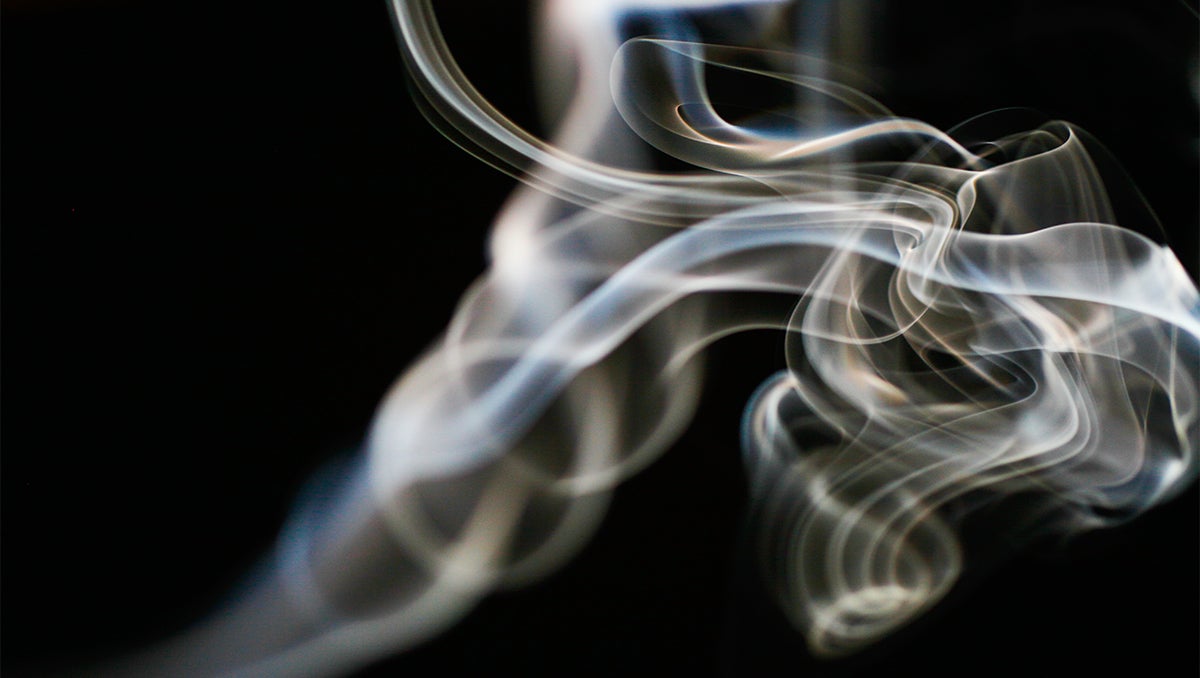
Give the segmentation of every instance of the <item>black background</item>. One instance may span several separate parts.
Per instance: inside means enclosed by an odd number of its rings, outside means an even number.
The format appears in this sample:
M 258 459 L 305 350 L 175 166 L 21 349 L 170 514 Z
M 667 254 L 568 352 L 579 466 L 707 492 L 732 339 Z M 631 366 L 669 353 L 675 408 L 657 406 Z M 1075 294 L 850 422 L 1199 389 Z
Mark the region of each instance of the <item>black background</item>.
M 384 2 L 78 2 L 6 4 L 3 16 L 3 666 L 17 675 L 118 652 L 170 632 L 201 613 L 265 551 L 304 481 L 324 463 L 351 455 L 387 385 L 444 327 L 463 288 L 483 270 L 486 229 L 513 183 L 438 137 L 413 106 Z M 737 450 L 739 412 L 753 388 L 783 360 L 777 336 L 731 339 L 714 350 L 712 384 L 690 431 L 659 463 L 620 489 L 602 531 L 568 568 L 529 589 L 495 595 L 450 632 L 408 654 L 381 661 L 366 675 L 514 669 L 524 674 L 617 673 L 645 667 L 701 675 L 844 675 L 923 670 L 938 675 L 1074 672 L 1127 666 L 1151 675 L 1196 674 L 1199 630 L 1197 490 L 1130 526 L 1016 558 L 958 594 L 927 620 L 866 657 L 839 664 L 816 664 L 762 593 L 740 545 L 746 498 Z M 894 110 L 946 127 L 993 108 L 1020 104 L 1078 123 L 1109 145 L 1164 221 L 1166 237 L 1196 275 L 1197 108 L 1188 91 L 1188 61 L 1196 56 L 1197 21 L 1183 3 L 1015 3 L 983 9 L 972 3 L 926 3 L 911 16 L 889 7 L 879 40 Z M 518 121 L 532 123 L 526 7 L 457 2 L 441 13 L 451 46 L 485 94 Z

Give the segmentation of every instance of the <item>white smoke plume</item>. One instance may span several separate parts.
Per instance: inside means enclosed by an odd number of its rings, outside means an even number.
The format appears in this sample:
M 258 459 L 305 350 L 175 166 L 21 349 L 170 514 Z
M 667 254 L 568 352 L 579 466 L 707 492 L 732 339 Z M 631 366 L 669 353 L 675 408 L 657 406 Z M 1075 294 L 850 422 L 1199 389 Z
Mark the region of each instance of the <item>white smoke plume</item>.
M 820 2 L 797 11 L 781 2 L 550 0 L 540 8 L 539 56 L 546 82 L 545 114 L 559 123 L 551 140 L 538 139 L 491 106 L 457 68 L 427 0 L 395 0 L 393 9 L 403 53 L 429 119 L 459 146 L 525 182 L 495 219 L 489 272 L 465 295 L 445 335 L 391 388 L 369 433 L 362 467 L 327 504 L 301 509 L 281 538 L 277 558 L 234 605 L 194 631 L 118 668 L 117 673 L 177 675 L 336 675 L 425 640 L 457 621 L 488 591 L 538 580 L 576 552 L 601 521 L 613 486 L 653 461 L 687 427 L 701 390 L 704 347 L 742 329 L 775 328 L 786 343 L 788 366 L 764 385 L 747 408 L 743 436 L 764 571 L 781 605 L 816 654 L 850 654 L 885 637 L 943 599 L 964 570 L 959 531 L 979 506 L 1013 503 L 1008 530 L 1023 537 L 1097 527 L 1127 520 L 1180 492 L 1197 474 L 1200 295 L 1174 254 L 1121 222 L 1152 223 L 1150 213 L 1117 216 L 1108 191 L 1126 190 L 1100 169 L 1107 152 L 1065 121 L 1009 130 L 1004 115 L 977 119 L 952 133 L 897 116 L 852 85 L 859 76 L 843 64 L 869 45 L 852 33 L 836 36 L 843 60 L 827 58 Z M 775 110 L 727 111 L 708 94 L 714 77 L 736 82 L 738 92 L 782 92 Z M 791 53 L 780 48 L 793 16 L 814 16 Z M 716 7 L 725 21 L 719 45 L 707 42 L 701 25 Z M 687 171 L 657 169 L 669 160 Z

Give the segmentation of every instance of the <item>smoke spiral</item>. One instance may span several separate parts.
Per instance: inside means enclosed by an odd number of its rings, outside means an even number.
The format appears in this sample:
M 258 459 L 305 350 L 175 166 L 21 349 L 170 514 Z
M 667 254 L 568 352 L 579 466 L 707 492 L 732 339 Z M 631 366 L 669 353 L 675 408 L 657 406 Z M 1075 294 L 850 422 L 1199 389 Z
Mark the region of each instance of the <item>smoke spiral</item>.
M 446 334 L 389 392 L 370 431 L 363 468 L 321 504 L 302 509 L 284 534 L 275 566 L 232 612 L 138 665 L 151 671 L 287 675 L 338 672 L 441 631 L 492 589 L 531 581 L 562 564 L 596 528 L 614 485 L 654 460 L 687 426 L 701 388 L 700 356 L 707 344 L 743 329 L 769 327 L 785 331 L 789 368 L 763 386 L 746 411 L 744 451 L 760 525 L 758 542 L 779 600 L 817 653 L 842 655 L 873 643 L 935 604 L 952 587 L 964 565 L 957 530 L 973 507 L 1013 496 L 1034 504 L 1038 529 L 1077 529 L 1128 519 L 1175 494 L 1197 475 L 1196 353 L 1200 324 L 1198 292 L 1171 251 L 1119 224 L 1097 143 L 1065 122 L 976 141 L 971 124 L 953 134 L 901 117 L 835 77 L 831 64 L 768 50 L 704 43 L 697 24 L 707 3 L 552 2 L 544 8 L 544 59 L 571 85 L 572 97 L 547 103 L 562 119 L 553 142 L 537 139 L 490 106 L 456 67 L 427 2 L 396 0 L 394 8 L 402 48 L 429 117 L 452 141 L 525 182 L 497 218 L 491 248 L 493 267 L 465 296 Z M 716 76 L 787 92 L 788 108 L 733 116 L 708 94 Z M 777 3 L 741 3 L 726 39 L 757 45 L 779 20 Z M 664 37 L 629 37 L 624 24 L 634 13 Z M 653 169 L 664 156 L 690 168 L 683 173 Z M 739 302 L 718 312 L 709 301 L 729 295 Z

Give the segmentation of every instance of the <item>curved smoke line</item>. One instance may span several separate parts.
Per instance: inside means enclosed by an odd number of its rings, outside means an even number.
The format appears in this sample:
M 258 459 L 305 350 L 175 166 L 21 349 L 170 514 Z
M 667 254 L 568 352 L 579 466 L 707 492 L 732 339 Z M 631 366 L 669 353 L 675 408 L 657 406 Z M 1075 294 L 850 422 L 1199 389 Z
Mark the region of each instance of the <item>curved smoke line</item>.
M 964 568 L 958 531 L 973 507 L 1019 499 L 1039 530 L 1073 530 L 1127 520 L 1178 492 L 1197 475 L 1197 349 L 1200 344 L 1200 295 L 1171 251 L 1116 223 L 1092 139 L 1062 121 L 970 145 L 919 121 L 901 119 L 860 91 L 834 80 L 834 66 L 774 51 L 704 44 L 688 20 L 716 2 L 548 2 L 543 9 L 542 60 L 573 97 L 556 103 L 561 122 L 553 142 L 535 138 L 489 105 L 455 65 L 426 0 L 392 4 L 404 54 L 427 114 L 455 143 L 525 182 L 495 220 L 492 269 L 466 294 L 447 332 L 387 395 L 371 428 L 364 466 L 318 504 L 299 512 L 280 542 L 279 556 L 231 608 L 189 635 L 127 665 L 135 673 L 283 675 L 338 673 L 420 641 L 452 624 L 489 590 L 537 579 L 569 558 L 597 527 L 613 486 L 655 459 L 687 426 L 701 388 L 700 354 L 709 343 L 742 329 L 772 327 L 785 331 L 789 367 L 762 387 L 745 414 L 744 441 L 767 573 L 782 605 L 818 654 L 848 654 L 878 640 L 941 600 Z M 789 109 L 734 122 L 710 96 L 707 79 L 716 74 L 793 92 Z M 744 3 L 733 36 L 755 45 L 778 22 L 778 3 Z M 626 37 L 619 27 L 636 14 L 666 37 Z M 656 152 L 695 168 L 682 174 L 654 170 Z M 732 293 L 742 302 L 718 313 L 708 300 Z

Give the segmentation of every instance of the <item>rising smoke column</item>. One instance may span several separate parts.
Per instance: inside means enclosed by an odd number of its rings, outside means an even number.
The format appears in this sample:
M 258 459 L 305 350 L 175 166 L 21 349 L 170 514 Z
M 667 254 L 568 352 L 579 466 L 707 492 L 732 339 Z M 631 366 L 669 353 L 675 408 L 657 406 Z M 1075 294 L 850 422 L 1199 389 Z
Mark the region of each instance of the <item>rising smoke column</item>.
M 455 66 L 428 2 L 397 0 L 393 8 L 404 54 L 427 115 L 456 144 L 524 182 L 497 217 L 491 242 L 492 268 L 464 297 L 446 334 L 398 381 L 379 408 L 359 471 L 296 512 L 273 559 L 231 608 L 183 638 L 128 664 L 130 673 L 272 675 L 338 674 L 443 631 L 491 589 L 531 582 L 562 564 L 595 531 L 614 485 L 654 460 L 687 426 L 702 386 L 701 356 L 708 343 L 744 329 L 777 328 L 787 346 L 788 368 L 764 384 L 747 409 L 743 439 L 766 574 L 783 607 L 817 654 L 846 654 L 878 640 L 941 600 L 963 571 L 959 529 L 980 506 L 1012 501 L 1022 509 L 1009 527 L 1016 534 L 1077 530 L 1127 520 L 1178 492 L 1197 475 L 1196 353 L 1200 339 L 1200 295 L 1170 250 L 1117 223 L 1099 145 L 1070 124 L 1054 121 L 980 140 L 969 125 L 953 136 L 918 121 L 902 119 L 846 82 L 837 65 L 776 49 L 783 3 L 560 1 L 544 4 L 539 48 L 553 89 L 545 110 L 560 123 L 551 141 L 538 139 L 494 110 Z M 732 117 L 709 95 L 708 81 L 717 75 L 789 94 L 785 107 Z M 702 23 L 723 18 L 722 45 L 704 43 Z M 654 169 L 663 156 L 692 169 L 679 173 Z

